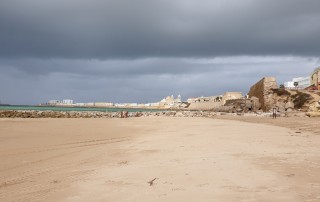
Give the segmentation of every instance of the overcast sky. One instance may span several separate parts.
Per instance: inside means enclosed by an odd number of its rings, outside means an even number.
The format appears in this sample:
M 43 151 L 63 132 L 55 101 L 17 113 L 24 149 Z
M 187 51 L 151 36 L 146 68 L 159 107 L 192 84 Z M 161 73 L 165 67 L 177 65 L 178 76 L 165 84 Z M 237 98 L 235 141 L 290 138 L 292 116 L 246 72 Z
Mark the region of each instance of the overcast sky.
M 239 91 L 246 95 L 250 86 L 265 76 L 275 76 L 279 84 L 294 77 L 307 76 L 320 64 L 320 0 L 314 0 L 145 0 L 0 0 L 0 99 L 2 103 L 19 104 L 36 104 L 46 102 L 51 99 L 72 99 L 78 102 L 153 102 L 158 101 L 167 95 L 181 95 L 184 100 L 190 97 L 218 95 L 226 91 Z

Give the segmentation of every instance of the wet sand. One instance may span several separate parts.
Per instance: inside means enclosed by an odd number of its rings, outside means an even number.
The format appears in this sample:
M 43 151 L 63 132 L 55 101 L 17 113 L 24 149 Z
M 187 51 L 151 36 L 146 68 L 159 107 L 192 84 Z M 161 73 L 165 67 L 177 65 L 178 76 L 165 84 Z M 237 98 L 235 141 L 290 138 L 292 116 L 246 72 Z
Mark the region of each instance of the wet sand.
M 242 122 L 232 120 L 200 118 L 151 117 L 123 119 L 0 119 L 0 201 L 130 201 L 291 201 L 320 201 L 320 136 L 316 131 L 297 130 L 297 128 L 290 129 L 272 125 Z

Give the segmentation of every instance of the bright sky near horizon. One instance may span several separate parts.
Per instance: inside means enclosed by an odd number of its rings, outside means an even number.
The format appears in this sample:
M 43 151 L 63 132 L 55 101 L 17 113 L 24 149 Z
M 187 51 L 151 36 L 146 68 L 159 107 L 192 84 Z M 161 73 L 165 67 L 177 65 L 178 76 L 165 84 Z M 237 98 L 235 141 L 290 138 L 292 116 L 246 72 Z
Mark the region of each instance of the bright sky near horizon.
M 295 77 L 309 76 L 313 70 L 320 65 L 320 0 L 306 0 L 259 1 L 249 0 L 236 1 L 230 0 L 70 0 L 0 0 L 0 99 L 3 103 L 18 104 L 35 104 L 54 99 L 68 98 L 80 102 L 102 101 L 111 102 L 151 102 L 158 101 L 167 95 L 176 95 L 181 94 L 183 99 L 190 97 L 216 95 L 229 91 L 240 91 L 245 94 L 253 84 L 264 76 L 275 76 L 280 84 Z

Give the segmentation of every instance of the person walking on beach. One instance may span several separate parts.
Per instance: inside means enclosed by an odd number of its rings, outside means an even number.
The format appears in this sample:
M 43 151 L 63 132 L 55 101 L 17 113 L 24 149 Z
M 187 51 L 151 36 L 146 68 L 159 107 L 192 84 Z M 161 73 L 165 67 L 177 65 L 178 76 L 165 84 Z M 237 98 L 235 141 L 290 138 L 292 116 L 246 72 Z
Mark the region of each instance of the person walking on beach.
M 277 116 L 276 112 L 277 114 L 277 109 L 274 105 L 273 110 L 273 119 L 276 119 L 276 114 Z

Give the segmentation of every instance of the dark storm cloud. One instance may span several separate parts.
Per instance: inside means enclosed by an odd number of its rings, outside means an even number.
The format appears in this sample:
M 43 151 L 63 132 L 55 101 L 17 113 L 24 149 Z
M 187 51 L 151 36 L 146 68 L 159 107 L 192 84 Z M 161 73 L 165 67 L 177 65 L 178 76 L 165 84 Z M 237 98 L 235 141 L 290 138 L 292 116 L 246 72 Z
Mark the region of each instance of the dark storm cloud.
M 167 95 L 181 94 L 183 98 L 221 94 L 226 91 L 239 91 L 246 93 L 251 85 L 264 76 L 276 76 L 279 83 L 300 76 L 308 76 L 315 67 L 320 65 L 320 0 L 284 0 L 278 1 L 230 0 L 104 0 L 0 0 L 0 101 L 14 104 L 34 104 L 54 99 L 71 98 L 78 102 L 110 101 L 115 102 L 151 102 L 158 101 Z
M 239 56 L 241 57 L 200 58 L 196 59 L 192 58 L 148 58 L 132 60 L 84 60 L 48 59 L 21 59 L 17 60 L 9 59 L 0 59 L 0 71 L 3 73 L 10 72 L 14 72 L 13 76 L 21 76 L 25 77 L 32 76 L 45 76 L 56 73 L 63 74 L 67 74 L 75 76 L 93 78 L 97 77 L 104 78 L 142 78 L 146 76 L 164 76 L 168 75 L 173 76 L 187 76 L 201 74 L 220 73 L 232 73 L 240 75 L 258 67 L 260 72 L 268 73 L 269 69 L 265 67 L 280 66 L 298 66 L 301 62 L 303 66 L 309 62 L 313 64 L 317 63 L 318 59 L 316 58 L 288 57 L 257 57 Z M 294 74 L 300 71 L 295 70 Z M 305 71 L 302 68 L 300 72 Z M 282 71 L 280 67 L 278 71 Z
M 241 1 L 209 0 L 198 1 L 194 0 L 137 0 L 133 1 L 115 0 L 57 0 L 53 1 L 33 0 L 1 0 L 0 5 L 0 57 L 69 58 L 99 59 L 122 58 L 168 57 L 204 57 L 238 55 L 296 55 L 319 56 L 320 50 L 320 1 L 316 0 L 304 1 L 300 0 L 260 1 L 245 0 Z
M 187 74 L 200 72 L 211 71 L 215 65 L 206 66 L 202 64 L 194 63 L 175 58 L 144 58 L 146 59 L 126 60 L 77 60 L 55 59 L 22 59 L 18 60 L 6 59 L 0 59 L 0 70 L 3 69 L 10 68 L 20 72 L 32 75 L 46 75 L 54 73 L 65 73 L 99 77 L 130 77 L 150 75 L 158 75 L 169 74 L 173 75 L 178 74 Z

